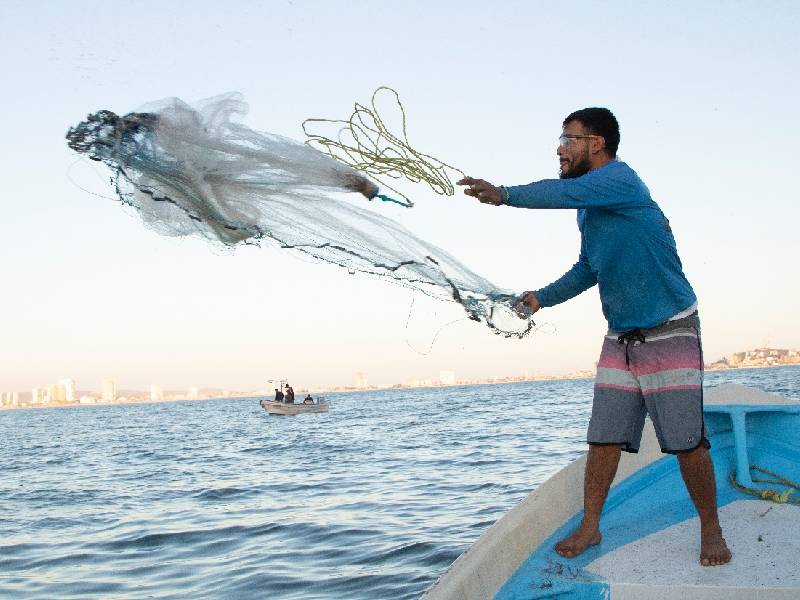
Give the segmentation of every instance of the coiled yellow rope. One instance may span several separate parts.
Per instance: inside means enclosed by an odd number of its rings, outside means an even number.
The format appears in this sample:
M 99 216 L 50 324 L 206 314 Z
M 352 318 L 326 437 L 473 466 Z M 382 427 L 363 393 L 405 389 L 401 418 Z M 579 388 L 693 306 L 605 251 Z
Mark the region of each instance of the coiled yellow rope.
M 392 88 L 380 86 L 373 93 L 370 108 L 356 102 L 354 111 L 348 120 L 334 120 L 319 118 L 306 119 L 301 126 L 308 139 L 307 143 L 335 159 L 369 175 L 405 199 L 409 206 L 414 205 L 407 196 L 386 183 L 381 178 L 401 179 L 405 178 L 415 183 L 425 182 L 439 195 L 454 195 L 454 186 L 448 174 L 448 170 L 458 173 L 461 177 L 466 176 L 462 171 L 429 155 L 413 149 L 408 140 L 406 115 L 398 93 Z M 402 134 L 395 134 L 390 131 L 378 112 L 376 104 L 377 97 L 382 92 L 387 92 L 393 96 L 402 120 Z M 315 123 L 330 123 L 342 126 L 335 140 L 309 130 L 309 125 Z
M 730 480 L 733 486 L 740 491 L 763 499 L 778 503 L 782 503 L 800 504 L 800 498 L 790 498 L 791 494 L 796 490 L 800 490 L 800 486 L 793 482 L 773 472 L 754 465 L 750 465 L 750 470 L 760 472 L 771 476 L 775 479 L 768 479 L 752 478 L 752 482 L 778 484 L 788 486 L 783 492 L 779 492 L 774 489 L 768 489 L 762 490 L 748 487 L 741 484 L 735 479 L 735 473 L 730 473 Z

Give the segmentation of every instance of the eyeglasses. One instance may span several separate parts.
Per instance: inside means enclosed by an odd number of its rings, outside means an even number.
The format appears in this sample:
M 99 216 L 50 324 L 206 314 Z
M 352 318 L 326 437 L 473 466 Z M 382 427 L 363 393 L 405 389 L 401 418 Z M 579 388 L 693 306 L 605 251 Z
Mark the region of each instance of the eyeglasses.
M 559 146 L 563 146 L 565 148 L 569 148 L 571 144 L 573 139 L 581 139 L 585 138 L 602 137 L 597 135 L 589 135 L 567 134 L 563 134 L 558 138 Z

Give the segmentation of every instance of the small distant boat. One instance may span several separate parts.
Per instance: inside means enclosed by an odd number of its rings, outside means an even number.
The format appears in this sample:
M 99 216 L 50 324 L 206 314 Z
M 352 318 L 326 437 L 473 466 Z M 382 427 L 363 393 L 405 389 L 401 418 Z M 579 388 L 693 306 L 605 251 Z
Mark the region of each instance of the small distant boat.
M 266 399 L 262 399 L 260 403 L 263 408 L 271 415 L 293 415 L 309 413 L 317 413 L 328 412 L 330 404 L 326 399 L 320 397 L 313 403 L 306 404 L 302 402 L 289 403 Z
M 576 528 L 582 515 L 584 455 L 548 479 L 483 534 L 424 595 L 422 600 L 663 600 L 676 598 L 696 600 L 795 600 L 800 598 L 800 571 L 797 567 L 800 539 L 800 402 L 739 385 L 725 385 L 705 390 L 704 414 L 715 470 L 720 521 L 734 559 L 727 565 L 708 567 L 699 566 L 699 522 L 681 478 L 675 457 L 661 455 L 651 421 L 647 421 L 639 454 L 624 454 L 603 511 L 602 542 L 572 559 L 563 558 L 554 551 L 554 544 Z

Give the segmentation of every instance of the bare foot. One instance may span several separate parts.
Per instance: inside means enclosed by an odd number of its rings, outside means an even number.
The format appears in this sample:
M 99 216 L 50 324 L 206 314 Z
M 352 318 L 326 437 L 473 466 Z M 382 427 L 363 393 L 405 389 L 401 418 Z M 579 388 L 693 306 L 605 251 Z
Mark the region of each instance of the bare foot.
M 558 542 L 555 546 L 556 552 L 563 557 L 572 558 L 577 556 L 584 552 L 587 547 L 596 545 L 600 543 L 602 538 L 600 530 L 581 526 L 566 538 Z
M 704 566 L 718 566 L 728 563 L 731 559 L 732 555 L 722 535 L 721 528 L 716 527 L 707 532 L 701 532 L 701 541 L 700 564 Z

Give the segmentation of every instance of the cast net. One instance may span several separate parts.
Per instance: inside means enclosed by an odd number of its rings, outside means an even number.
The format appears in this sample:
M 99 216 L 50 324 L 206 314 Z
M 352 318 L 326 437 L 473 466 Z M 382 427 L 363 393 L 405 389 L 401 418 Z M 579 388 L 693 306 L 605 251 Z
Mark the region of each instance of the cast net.
M 113 171 L 112 182 L 119 200 L 137 210 L 145 224 L 162 234 L 176 236 L 197 235 L 226 246 L 271 242 L 355 272 L 374 274 L 434 297 L 459 302 L 472 320 L 483 321 L 499 335 L 522 337 L 532 330 L 533 321 L 518 305 L 516 296 L 472 272 L 447 252 L 418 238 L 400 224 L 351 200 L 357 193 L 368 199 L 380 197 L 378 186 L 357 170 L 305 144 L 281 136 L 253 130 L 232 119 L 248 112 L 240 93 L 228 93 L 190 105 L 175 97 L 155 102 L 122 117 L 105 109 L 89 115 L 85 121 L 70 129 L 66 136 L 70 148 L 106 165 Z

